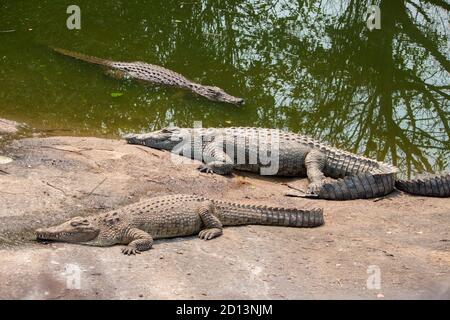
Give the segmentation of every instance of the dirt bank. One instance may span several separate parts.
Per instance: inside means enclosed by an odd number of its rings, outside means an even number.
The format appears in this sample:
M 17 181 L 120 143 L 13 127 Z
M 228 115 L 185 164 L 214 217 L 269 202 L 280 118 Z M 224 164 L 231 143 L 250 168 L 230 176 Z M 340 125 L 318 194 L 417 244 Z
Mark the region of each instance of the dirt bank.
M 383 298 L 450 298 L 450 199 L 415 197 L 396 192 L 379 201 L 365 200 L 339 202 L 283 197 L 287 187 L 281 184 L 293 179 L 277 179 L 238 174 L 228 177 L 198 173 L 195 164 L 175 165 L 169 153 L 126 144 L 122 141 L 93 138 L 56 137 L 23 139 L 8 145 L 2 154 L 15 160 L 0 167 L 0 291 L 0 298 L 157 298 L 263 298 Z M 153 249 L 135 257 L 122 256 L 119 247 L 99 248 L 67 244 L 38 244 L 33 241 L 32 230 L 39 226 L 45 226 L 60 222 L 75 215 L 96 213 L 146 198 L 171 193 L 193 193 L 226 199 L 277 205 L 320 206 L 324 208 L 326 225 L 316 229 L 303 229 L 256 226 L 227 228 L 223 236 L 208 242 L 192 237 L 157 241 Z M 368 273 L 380 270 L 381 289 L 367 288 Z M 306 180 L 295 182 L 305 187 Z

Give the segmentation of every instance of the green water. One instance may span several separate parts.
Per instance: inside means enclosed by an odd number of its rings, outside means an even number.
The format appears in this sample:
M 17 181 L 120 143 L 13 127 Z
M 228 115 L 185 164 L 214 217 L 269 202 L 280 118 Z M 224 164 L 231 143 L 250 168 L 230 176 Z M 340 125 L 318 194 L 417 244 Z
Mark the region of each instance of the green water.
M 311 135 L 351 151 L 396 164 L 406 173 L 425 170 L 434 171 L 450 168 L 450 118 L 449 5 L 446 1 L 412 1 L 388 0 L 374 1 L 381 8 L 381 29 L 370 31 L 364 21 L 369 1 L 204 1 L 112 1 L 0 0 L 0 117 L 22 121 L 47 134 L 117 136 L 122 132 L 152 130 L 172 123 L 179 126 L 192 126 L 194 121 L 202 121 L 204 126 L 255 126 L 280 128 Z M 119 61 L 143 61 L 161 65 L 176 71 L 197 82 L 221 87 L 231 94 L 245 98 L 246 104 L 242 107 L 215 103 L 181 90 L 154 86 L 109 77 L 98 67 L 53 53 L 47 46 L 58 47 Z M 66 8 L 75 2 L 81 9 L 81 30 L 67 30 L 66 25 Z M 112 97 L 117 91 L 123 96 Z

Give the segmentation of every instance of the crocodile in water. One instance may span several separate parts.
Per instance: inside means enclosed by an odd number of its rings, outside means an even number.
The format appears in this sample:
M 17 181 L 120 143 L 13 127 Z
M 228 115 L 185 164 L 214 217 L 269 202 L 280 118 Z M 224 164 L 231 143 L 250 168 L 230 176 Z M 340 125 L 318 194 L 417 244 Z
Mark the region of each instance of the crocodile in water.
M 220 88 L 213 86 L 202 85 L 191 81 L 182 75 L 173 71 L 167 69 L 163 67 L 142 62 L 117 62 L 99 58 L 82 54 L 59 48 L 54 48 L 52 49 L 64 55 L 68 56 L 91 63 L 101 65 L 106 67 L 112 71 L 111 74 L 118 75 L 156 84 L 171 86 L 186 89 L 196 93 L 213 101 L 229 103 L 237 105 L 240 105 L 245 101 L 241 98 L 235 97 L 228 94 Z

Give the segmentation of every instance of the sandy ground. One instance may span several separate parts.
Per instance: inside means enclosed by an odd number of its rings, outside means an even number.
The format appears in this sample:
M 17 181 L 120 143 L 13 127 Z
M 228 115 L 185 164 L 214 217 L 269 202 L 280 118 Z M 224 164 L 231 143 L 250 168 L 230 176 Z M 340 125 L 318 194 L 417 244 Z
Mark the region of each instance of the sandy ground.
M 285 197 L 282 193 L 288 189 L 282 182 L 291 182 L 305 188 L 307 180 L 277 179 L 237 173 L 230 177 L 198 173 L 196 164 L 175 164 L 170 153 L 126 144 L 122 141 L 93 138 L 56 137 L 22 139 L 11 143 L 0 153 L 15 160 L 0 167 L 0 298 L 39 299 L 90 298 L 147 299 L 239 299 L 293 299 L 350 298 L 389 299 L 450 298 L 450 199 L 416 197 L 396 192 L 382 199 L 339 202 Z M 190 193 L 251 203 L 297 206 L 319 206 L 324 208 L 326 225 L 311 229 L 259 226 L 232 227 L 225 229 L 224 236 L 206 242 L 195 237 L 156 241 L 153 249 L 137 256 L 122 256 L 119 247 L 101 248 L 59 243 L 43 244 L 35 242 L 32 231 L 38 227 L 56 224 L 72 216 L 96 213 L 153 196 L 177 193 Z

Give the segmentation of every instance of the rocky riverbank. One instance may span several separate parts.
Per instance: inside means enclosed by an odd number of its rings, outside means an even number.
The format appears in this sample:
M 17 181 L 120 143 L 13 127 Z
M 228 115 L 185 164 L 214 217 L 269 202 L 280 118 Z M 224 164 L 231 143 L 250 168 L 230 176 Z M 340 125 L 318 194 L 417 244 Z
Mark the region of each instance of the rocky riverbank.
M 450 298 L 450 200 L 416 197 L 396 192 L 382 199 L 339 202 L 284 197 L 282 193 L 288 189 L 283 183 L 292 182 L 304 187 L 307 180 L 270 178 L 238 173 L 230 177 L 198 173 L 196 164 L 176 164 L 169 153 L 126 144 L 122 141 L 95 138 L 63 137 L 40 138 L 36 137 L 13 141 L 4 146 L 1 154 L 14 160 L 0 166 L 0 298 L 150 298 L 155 299 L 176 298 L 263 298 Z M 257 226 L 226 228 L 223 236 L 207 242 L 194 237 L 157 241 L 153 249 L 138 256 L 128 257 L 121 254 L 119 247 L 101 248 L 55 243 L 45 245 L 34 242 L 33 233 L 34 228 L 55 224 L 75 215 L 86 215 L 104 211 L 153 196 L 177 193 L 190 193 L 251 203 L 299 206 L 320 206 L 324 208 L 326 224 L 321 228 L 304 229 Z
M 14 121 L 4 119 L 0 118 L 0 135 L 12 134 L 17 133 L 20 126 L 20 124 Z

